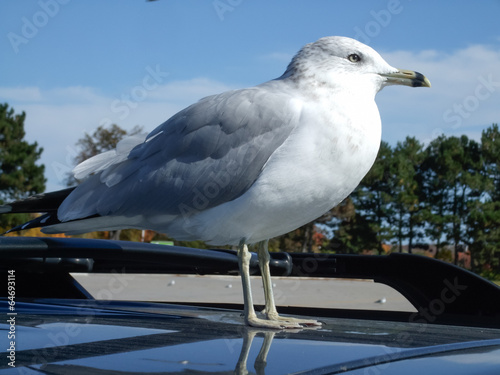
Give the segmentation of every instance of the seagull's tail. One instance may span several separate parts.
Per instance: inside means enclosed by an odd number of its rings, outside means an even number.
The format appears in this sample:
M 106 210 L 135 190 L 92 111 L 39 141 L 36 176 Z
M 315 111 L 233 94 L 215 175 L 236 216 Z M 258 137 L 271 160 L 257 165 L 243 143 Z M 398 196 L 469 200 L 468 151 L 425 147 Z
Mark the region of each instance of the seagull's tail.
M 97 214 L 92 215 L 62 222 L 58 218 L 57 212 L 59 207 L 62 203 L 75 188 L 75 187 L 70 188 L 53 192 L 34 195 L 24 199 L 0 206 L 0 214 L 17 213 L 43 213 L 42 215 L 31 220 L 25 223 L 12 228 L 5 232 L 0 234 L 0 236 L 9 233 L 34 228 L 43 228 L 42 232 L 49 234 L 63 233 L 71 235 L 85 233 L 93 231 L 112 230 L 127 228 L 135 228 L 144 229 L 141 224 L 145 219 L 139 215 L 134 217 L 116 216 L 101 216 Z
M 44 213 L 43 215 L 36 218 L 25 223 L 10 229 L 3 234 L 38 227 L 43 227 L 60 223 L 60 222 L 57 218 L 57 210 L 60 205 L 75 188 L 75 187 L 69 188 L 53 192 L 34 195 L 24 199 L 0 206 L 0 214 L 13 213 Z

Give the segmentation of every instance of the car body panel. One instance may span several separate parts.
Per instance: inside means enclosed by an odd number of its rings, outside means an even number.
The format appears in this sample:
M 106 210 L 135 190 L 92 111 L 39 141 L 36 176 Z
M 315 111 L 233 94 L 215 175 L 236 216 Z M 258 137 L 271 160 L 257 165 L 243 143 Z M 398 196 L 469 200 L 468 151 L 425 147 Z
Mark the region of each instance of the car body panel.
M 332 306 L 277 306 L 280 313 L 316 318 L 324 323 L 321 327 L 287 330 L 256 329 L 245 325 L 242 316 L 243 305 L 236 304 L 192 302 L 188 304 L 96 299 L 73 277 L 73 273 L 120 275 L 132 283 L 136 274 L 152 275 L 158 273 L 234 275 L 238 272 L 237 253 L 230 250 L 215 251 L 120 241 L 91 240 L 76 238 L 0 238 L 0 271 L 6 287 L 0 288 L 0 308 L 5 318 L 0 324 L 0 347 L 5 350 L 0 367 L 0 374 L 196 374 L 204 373 L 311 374 L 446 374 L 500 374 L 499 356 L 500 346 L 500 288 L 472 273 L 449 264 L 409 254 L 391 254 L 387 256 L 362 256 L 335 254 L 306 254 L 272 253 L 271 269 L 273 275 L 298 278 L 309 277 L 324 278 L 324 285 L 318 288 L 317 299 L 325 298 L 324 291 L 332 287 L 331 278 L 367 279 L 393 287 L 414 306 L 414 311 L 384 311 L 336 308 Z M 151 279 L 140 287 L 160 289 L 165 286 Z M 251 273 L 259 273 L 258 259 L 252 255 Z M 105 289 L 115 290 L 116 285 L 106 284 Z
M 409 374 L 418 372 L 454 368 L 461 371 L 473 367 L 477 373 L 489 373 L 494 369 L 500 370 L 500 329 L 446 326 L 414 323 L 322 317 L 324 324 L 320 329 L 311 329 L 280 331 L 257 329 L 245 326 L 240 311 L 236 310 L 157 303 L 51 299 L 20 302 L 16 305 L 16 370 L 6 365 L 0 366 L 0 373 L 8 374 L 20 370 L 28 374 L 106 373 L 121 374 L 144 373 L 243 373 L 248 370 L 272 374 L 304 373 L 323 374 L 346 372 L 354 374 L 401 373 Z M 2 347 L 9 344 L 4 333 L 0 341 Z M 3 300 L 0 306 L 6 309 L 8 304 Z M 8 330 L 3 323 L 0 329 Z

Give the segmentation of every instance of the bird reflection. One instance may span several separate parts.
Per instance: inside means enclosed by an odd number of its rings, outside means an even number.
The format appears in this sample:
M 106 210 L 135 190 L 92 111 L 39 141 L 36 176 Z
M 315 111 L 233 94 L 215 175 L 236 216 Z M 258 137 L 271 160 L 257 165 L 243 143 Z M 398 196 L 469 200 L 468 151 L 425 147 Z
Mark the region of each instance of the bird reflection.
M 254 366 L 257 375 L 265 374 L 265 368 L 267 364 L 267 356 L 271 346 L 272 341 L 277 331 L 264 330 L 248 327 L 244 327 L 243 334 L 243 343 L 234 374 L 243 375 L 249 374 L 247 367 L 247 361 L 254 337 L 259 333 L 263 334 L 264 338 L 263 344 L 255 361 Z
M 258 334 L 262 335 L 264 339 L 262 345 L 254 363 L 255 375 L 264 375 L 267 362 L 267 357 L 271 347 L 275 335 L 283 331 L 279 331 L 267 329 L 262 329 L 246 326 L 242 326 L 241 331 L 243 342 L 241 350 L 235 369 L 234 374 L 241 375 L 254 374 L 248 371 L 248 359 L 254 338 Z M 308 327 L 303 329 L 287 329 L 286 333 L 294 333 L 303 331 L 304 329 L 311 330 L 319 329 L 321 327 Z

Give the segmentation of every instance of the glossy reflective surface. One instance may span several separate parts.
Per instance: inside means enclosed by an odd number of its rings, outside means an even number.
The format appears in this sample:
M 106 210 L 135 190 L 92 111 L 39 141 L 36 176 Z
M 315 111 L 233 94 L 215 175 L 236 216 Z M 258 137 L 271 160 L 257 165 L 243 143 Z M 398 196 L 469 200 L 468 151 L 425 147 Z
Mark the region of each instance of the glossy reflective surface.
M 326 318 L 322 328 L 291 331 L 260 330 L 244 326 L 239 311 L 188 307 L 164 304 L 52 300 L 19 304 L 16 329 L 16 369 L 1 364 L 0 373 L 52 374 L 107 373 L 120 374 L 143 373 L 161 374 L 172 373 L 235 373 L 282 374 L 308 372 L 319 374 L 349 371 L 356 374 L 385 373 L 394 374 L 431 373 L 435 369 L 450 369 L 450 373 L 456 373 L 468 366 L 487 371 L 500 365 L 500 330 L 364 320 Z M 2 347 L 9 344 L 6 335 L 2 334 L 0 341 Z M 6 324 L 1 324 L 0 329 L 7 330 Z

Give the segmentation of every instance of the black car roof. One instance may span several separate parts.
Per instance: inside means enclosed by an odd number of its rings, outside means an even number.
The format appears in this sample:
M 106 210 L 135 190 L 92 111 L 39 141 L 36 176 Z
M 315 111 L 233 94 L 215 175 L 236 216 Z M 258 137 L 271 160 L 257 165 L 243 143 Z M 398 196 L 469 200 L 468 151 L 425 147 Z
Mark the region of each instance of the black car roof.
M 204 250 L 115 241 L 55 238 L 4 238 L 0 240 L 0 269 L 5 275 L 14 270 L 16 286 L 15 315 L 5 315 L 14 319 L 15 341 L 15 364 L 27 373 L 42 374 L 221 373 L 244 373 L 253 367 L 257 373 L 358 374 L 384 373 L 390 374 L 438 371 L 455 373 L 496 373 L 500 365 L 500 308 L 497 304 L 500 294 L 497 286 L 469 272 L 445 263 L 407 254 L 392 254 L 388 256 L 361 256 L 318 254 L 273 254 L 273 273 L 278 275 L 365 278 L 388 284 L 402 293 L 415 306 L 416 312 L 379 311 L 306 307 L 279 306 L 281 313 L 316 317 L 325 323 L 321 328 L 283 331 L 255 329 L 244 325 L 240 305 L 218 304 L 178 304 L 96 300 L 71 277 L 70 272 L 110 272 L 118 267 L 127 272 L 160 272 L 234 274 L 238 268 L 235 252 L 228 250 Z M 5 288 L 0 288 L 0 310 L 8 312 L 12 302 Z M 7 320 L 2 325 L 2 345 L 10 345 L 8 335 L 12 326 Z M 16 371 L 7 362 L 0 365 L 0 373 Z M 252 258 L 252 271 L 258 272 L 257 260 Z

